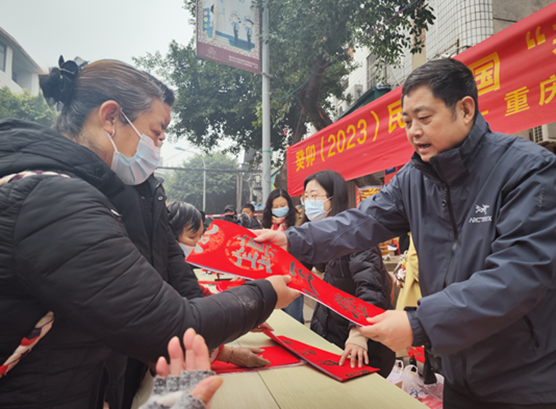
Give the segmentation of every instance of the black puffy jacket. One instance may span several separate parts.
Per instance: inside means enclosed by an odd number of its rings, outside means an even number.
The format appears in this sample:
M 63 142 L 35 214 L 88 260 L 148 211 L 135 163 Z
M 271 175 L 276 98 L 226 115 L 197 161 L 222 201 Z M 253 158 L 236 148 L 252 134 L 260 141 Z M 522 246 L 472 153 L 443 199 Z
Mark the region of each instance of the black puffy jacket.
M 390 299 L 392 287 L 392 282 L 383 264 L 381 253 L 377 246 L 369 250 L 344 256 L 329 262 L 325 271 L 324 281 L 335 287 L 371 304 L 383 309 L 393 309 Z M 349 336 L 350 329 L 354 324 L 323 305 L 317 303 L 311 322 L 311 329 L 329 341 L 344 349 L 345 343 Z M 395 359 L 395 353 L 380 343 L 369 340 L 367 345 L 370 366 L 381 369 L 380 374 L 386 377 L 392 369 Z
M 54 311 L 55 319 L 52 329 L 19 364 L 0 380 L 0 407 L 25 409 L 38 408 L 93 408 L 97 406 L 98 389 L 105 359 L 112 349 L 146 362 L 153 362 L 166 352 L 167 342 L 174 336 L 180 336 L 191 326 L 204 336 L 210 349 L 238 337 L 263 322 L 271 314 L 276 302 L 276 294 L 269 282 L 265 280 L 250 283 L 225 293 L 189 301 L 183 298 L 161 278 L 128 238 L 120 217 L 107 198 L 123 189 L 123 184 L 96 154 L 53 131 L 36 124 L 15 120 L 0 121 L 0 175 L 4 176 L 26 170 L 49 170 L 68 175 L 72 178 L 38 175 L 11 182 L 0 188 L 0 357 L 2 364 L 47 311 Z
M 151 175 L 146 181 L 139 185 L 135 186 L 124 185 L 124 189 L 107 197 L 121 215 L 130 239 L 134 243 L 141 253 L 157 271 L 163 279 L 184 297 L 191 299 L 203 297 L 203 293 L 189 264 L 185 263 L 185 256 L 176 241 L 170 228 L 166 203 L 167 198 L 162 184 L 164 180 Z

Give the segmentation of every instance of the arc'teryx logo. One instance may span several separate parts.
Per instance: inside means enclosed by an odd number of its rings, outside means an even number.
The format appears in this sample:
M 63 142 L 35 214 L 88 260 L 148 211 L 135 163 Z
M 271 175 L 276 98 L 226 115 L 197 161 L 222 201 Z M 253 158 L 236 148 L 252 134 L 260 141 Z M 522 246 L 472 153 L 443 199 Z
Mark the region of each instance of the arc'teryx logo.
M 487 205 L 484 204 L 480 206 L 478 205 L 475 206 L 475 213 L 478 214 L 484 214 L 484 216 L 480 217 L 472 217 L 469 219 L 469 223 L 479 223 L 490 222 L 492 221 L 492 217 L 491 215 L 487 215 L 487 211 L 490 207 L 491 206 Z
M 476 205 L 476 213 L 481 213 L 486 215 L 487 210 L 490 206 L 489 205 L 485 205 L 483 204 L 482 206 Z

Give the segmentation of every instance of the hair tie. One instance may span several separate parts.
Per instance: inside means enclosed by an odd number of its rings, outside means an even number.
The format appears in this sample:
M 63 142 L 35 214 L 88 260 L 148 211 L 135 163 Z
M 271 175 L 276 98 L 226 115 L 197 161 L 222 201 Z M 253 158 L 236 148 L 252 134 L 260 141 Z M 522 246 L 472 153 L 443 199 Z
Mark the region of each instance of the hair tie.
M 41 88 L 45 98 L 50 105 L 53 105 L 58 102 L 65 104 L 69 102 L 73 90 L 76 77 L 87 62 L 77 56 L 74 60 L 63 61 L 65 59 L 61 55 L 58 62 L 60 67 L 54 67 L 50 69 L 49 75 L 41 75 L 39 78 Z

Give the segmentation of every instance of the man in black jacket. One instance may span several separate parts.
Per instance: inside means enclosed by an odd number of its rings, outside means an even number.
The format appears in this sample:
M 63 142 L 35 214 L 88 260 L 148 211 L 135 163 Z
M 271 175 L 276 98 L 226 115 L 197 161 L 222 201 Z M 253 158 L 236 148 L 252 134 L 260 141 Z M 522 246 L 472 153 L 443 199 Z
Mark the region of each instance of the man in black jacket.
M 441 358 L 444 377 L 444 408 L 556 408 L 556 327 L 553 316 L 556 306 L 556 156 L 530 141 L 492 132 L 479 111 L 476 83 L 470 70 L 457 60 L 433 60 L 415 70 L 407 79 L 402 90 L 403 115 L 408 139 L 415 149 L 412 159 L 380 193 L 362 202 L 358 209 L 351 209 L 331 218 L 292 229 L 281 235 L 274 232 L 261 234 L 259 241 L 270 241 L 290 249 L 295 258 L 312 262 L 321 262 L 373 246 L 411 230 L 419 257 L 420 283 L 423 297 L 415 311 L 389 311 L 368 320 L 372 325 L 362 329 L 363 334 L 397 351 L 412 345 L 424 345 Z
M 244 205 L 243 204 L 242 210 L 241 208 L 242 213 L 246 214 L 250 217 L 250 222 L 249 229 L 262 229 L 262 228 L 258 220 L 256 219 L 255 214 L 255 209 L 253 205 L 254 204 L 248 203 Z

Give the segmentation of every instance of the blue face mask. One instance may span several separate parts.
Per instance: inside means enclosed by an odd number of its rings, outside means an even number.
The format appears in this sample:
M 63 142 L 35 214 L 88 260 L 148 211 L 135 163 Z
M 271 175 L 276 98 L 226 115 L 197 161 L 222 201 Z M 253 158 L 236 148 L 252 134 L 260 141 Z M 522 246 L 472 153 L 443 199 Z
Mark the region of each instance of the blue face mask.
M 125 118 L 140 138 L 135 155 L 129 159 L 117 150 L 115 143 L 112 139 L 113 135 L 108 135 L 111 142 L 114 148 L 114 152 L 111 165 L 111 168 L 126 185 L 137 185 L 143 183 L 149 176 L 153 174 L 157 167 L 160 159 L 160 148 L 156 146 L 151 138 L 144 134 L 140 134 L 133 124 L 122 111 L 120 111 Z
M 288 214 L 289 210 L 289 207 L 287 206 L 279 208 L 274 208 L 272 209 L 272 213 L 275 217 L 279 218 L 283 218 L 284 217 Z
M 324 210 L 324 203 L 331 198 L 324 200 L 317 199 L 311 200 L 305 200 L 305 214 L 310 221 L 319 221 L 325 219 L 329 212 Z

